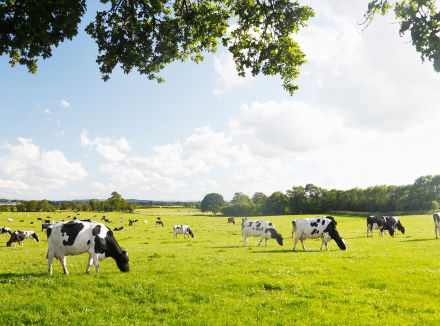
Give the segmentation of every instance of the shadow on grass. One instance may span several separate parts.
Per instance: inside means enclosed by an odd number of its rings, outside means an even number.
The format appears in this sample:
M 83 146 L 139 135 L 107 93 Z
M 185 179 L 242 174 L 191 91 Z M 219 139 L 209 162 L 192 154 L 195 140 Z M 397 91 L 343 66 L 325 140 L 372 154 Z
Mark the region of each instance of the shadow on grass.
M 304 251 L 303 250 L 299 250 L 293 251 L 293 249 L 282 249 L 280 250 L 264 250 L 256 251 L 252 251 L 250 252 L 255 254 L 274 253 L 287 253 L 287 252 L 291 253 L 295 253 L 295 254 L 299 253 L 303 253 L 305 254 L 310 253 L 325 252 L 324 250 L 322 251 L 318 249 L 316 250 L 313 249 Z M 333 250 L 328 250 L 331 251 Z
M 39 272 L 35 273 L 0 273 L 0 283 L 5 283 L 1 281 L 19 278 L 21 279 L 24 278 L 37 277 L 41 277 L 45 276 L 48 277 L 50 276 L 48 272 Z
M 435 241 L 437 240 L 438 242 L 438 239 L 432 238 L 422 238 L 418 239 L 402 239 L 401 242 L 413 242 L 430 241 Z
M 242 245 L 236 245 L 234 246 L 215 246 L 209 247 L 207 248 L 220 249 L 236 248 L 247 248 Z

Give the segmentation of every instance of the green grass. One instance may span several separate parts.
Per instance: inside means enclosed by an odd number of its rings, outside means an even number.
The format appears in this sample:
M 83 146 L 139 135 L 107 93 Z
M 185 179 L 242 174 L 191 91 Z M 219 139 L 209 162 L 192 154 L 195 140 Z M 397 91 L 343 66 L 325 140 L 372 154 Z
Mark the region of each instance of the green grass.
M 164 228 L 155 228 L 153 217 L 143 224 L 144 216 L 115 213 L 104 214 L 113 221 L 112 227 L 119 226 L 120 217 L 140 219 L 135 225 L 115 234 L 120 245 L 129 252 L 131 272 L 121 273 L 111 258 L 100 262 L 100 275 L 84 273 L 87 263 L 87 255 L 67 257 L 67 266 L 71 275 L 64 275 L 58 262 L 54 261 L 54 275 L 48 276 L 45 256 L 47 248 L 46 237 L 39 229 L 40 224 L 28 224 L 39 214 L 29 213 L 30 217 L 1 213 L 0 226 L 8 225 L 13 229 L 34 229 L 43 241 L 37 243 L 26 240 L 23 248 L 6 248 L 7 237 L 0 238 L 0 325 L 28 325 L 33 324 L 56 325 L 117 325 L 285 325 L 293 323 L 315 325 L 334 325 L 339 324 L 362 325 L 376 324 L 395 325 L 421 325 L 438 324 L 440 283 L 439 241 L 434 238 L 432 216 L 405 216 L 400 218 L 407 231 L 405 235 L 379 237 L 377 230 L 374 238 L 366 238 L 366 222 L 364 218 L 350 216 L 336 217 L 340 234 L 345 238 L 349 250 L 340 252 L 333 240 L 329 245 L 330 251 L 320 251 L 320 240 L 306 240 L 307 252 L 292 250 L 291 221 L 299 216 L 281 216 L 267 217 L 284 236 L 285 244 L 282 248 L 272 239 L 267 247 L 255 247 L 260 239 L 248 238 L 248 247 L 243 247 L 240 224 L 228 225 L 225 217 L 203 216 L 163 216 Z M 191 224 L 196 239 L 173 239 L 172 224 Z M 57 221 L 70 213 L 63 213 L 52 215 Z M 97 213 L 81 213 L 84 219 Z M 7 224 L 5 217 L 12 217 L 15 222 Z

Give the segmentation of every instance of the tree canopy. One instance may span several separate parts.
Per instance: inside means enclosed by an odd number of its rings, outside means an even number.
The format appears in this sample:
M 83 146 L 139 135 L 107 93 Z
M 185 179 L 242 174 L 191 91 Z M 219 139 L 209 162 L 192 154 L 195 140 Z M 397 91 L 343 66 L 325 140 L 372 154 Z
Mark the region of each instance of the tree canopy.
M 224 205 L 224 201 L 223 196 L 217 193 L 211 193 L 206 195 L 203 199 L 201 203 L 201 211 L 203 212 L 210 211 L 214 213 L 214 216 Z
M 126 74 L 135 69 L 149 78 L 162 82 L 161 71 L 169 62 L 189 60 L 199 63 L 206 53 L 215 52 L 221 43 L 232 54 L 239 75 L 244 76 L 249 73 L 255 76 L 259 74 L 280 76 L 285 89 L 292 95 L 298 88 L 293 81 L 298 77 L 300 66 L 305 63 L 305 55 L 293 37 L 314 14 L 313 9 L 294 0 L 100 0 L 102 9 L 97 12 L 94 20 L 88 23 L 85 30 L 96 42 L 99 50 L 97 61 L 103 79 L 107 81 L 118 64 Z M 67 39 L 71 39 L 78 34 L 78 28 L 87 9 L 87 0 L 32 0 L 26 1 L 0 0 L 0 55 L 9 55 L 12 67 L 17 64 L 26 65 L 30 72 L 36 73 L 38 58 L 46 59 L 52 56 L 52 49 Z M 435 71 L 440 71 L 439 13 L 434 0 L 410 0 L 400 1 L 378 0 L 365 1 L 368 6 L 365 16 L 367 22 L 371 21 L 376 13 L 387 14 L 393 7 L 396 18 L 400 23 L 400 34 L 410 31 L 413 44 L 422 57 L 433 62 Z

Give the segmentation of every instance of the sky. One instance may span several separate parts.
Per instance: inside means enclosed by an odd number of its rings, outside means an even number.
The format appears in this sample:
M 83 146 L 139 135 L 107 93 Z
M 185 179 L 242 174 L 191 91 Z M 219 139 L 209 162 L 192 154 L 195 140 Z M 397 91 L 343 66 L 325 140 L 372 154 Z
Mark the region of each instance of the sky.
M 347 189 L 386 184 L 400 185 L 411 184 L 418 176 L 440 174 L 440 140 L 437 129 L 440 124 L 440 76 L 429 62 L 423 63 L 407 36 L 400 37 L 393 17 L 377 17 L 365 31 L 360 24 L 368 1 L 337 0 L 310 0 L 306 2 L 315 10 L 315 17 L 294 38 L 305 52 L 308 63 L 303 66 L 297 83 L 301 89 L 291 96 L 285 91 L 278 76 L 238 77 L 227 49 L 219 48 L 218 53 L 206 55 L 203 63 L 181 62 L 170 64 L 161 74 L 167 82 L 160 84 L 134 72 L 127 75 L 116 69 L 108 82 L 103 82 L 95 61 L 98 53 L 95 43 L 82 29 L 94 15 L 92 2 L 77 37 L 60 45 L 49 60 L 40 60 L 36 74 L 29 74 L 25 67 L 10 68 L 7 56 L 0 56 L 0 198 L 34 200 L 106 199 L 115 190 L 125 198 L 157 200 L 200 200 L 208 193 L 217 192 L 229 201 L 237 191 L 251 196 L 256 192 L 271 193 L 310 183 L 328 189 Z

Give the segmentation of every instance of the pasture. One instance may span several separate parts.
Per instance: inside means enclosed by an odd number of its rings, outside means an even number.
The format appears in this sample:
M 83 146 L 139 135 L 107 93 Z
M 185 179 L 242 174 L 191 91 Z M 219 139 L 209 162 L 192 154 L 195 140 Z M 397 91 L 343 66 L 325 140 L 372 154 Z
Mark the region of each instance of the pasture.
M 366 238 L 366 218 L 343 216 L 335 216 L 339 233 L 345 239 L 348 251 L 340 251 L 332 240 L 328 252 L 320 250 L 321 240 L 306 240 L 307 253 L 299 245 L 296 252 L 292 252 L 291 221 L 301 216 L 276 216 L 264 218 L 273 222 L 284 238 L 284 247 L 279 246 L 275 240 L 270 240 L 267 247 L 256 247 L 259 238 L 248 238 L 248 247 L 244 247 L 241 235 L 241 219 L 236 218 L 236 225 L 227 224 L 227 218 L 220 216 L 186 215 L 161 215 L 165 228 L 155 227 L 155 216 L 136 214 L 104 213 L 111 221 L 110 229 L 124 224 L 125 230 L 114 233 L 119 245 L 128 251 L 131 272 L 121 274 L 112 258 L 100 262 L 100 274 L 85 274 L 87 254 L 66 258 L 70 275 L 64 275 L 59 262 L 55 260 L 53 275 L 48 275 L 46 258 L 47 242 L 36 213 L 21 214 L 1 213 L 0 226 L 7 226 L 14 230 L 35 230 L 41 239 L 40 243 L 24 240 L 24 247 L 5 247 L 10 235 L 0 237 L 0 300 L 1 308 L 0 325 L 29 325 L 33 324 L 56 325 L 116 325 L 284 325 L 295 323 L 314 325 L 333 325 L 337 324 L 366 325 L 380 324 L 391 325 L 438 324 L 440 284 L 440 240 L 435 239 L 432 215 L 406 216 L 400 218 L 406 229 L 406 235 L 380 237 L 376 229 L 373 238 Z M 195 235 L 194 239 L 173 238 L 173 224 L 189 224 Z M 44 213 L 42 217 L 49 215 L 58 221 L 73 213 Z M 81 213 L 81 218 L 90 218 L 97 213 Z M 132 226 L 128 227 L 128 218 L 140 220 Z M 15 222 L 6 222 L 7 217 L 13 218 Z M 126 224 L 119 222 L 122 214 Z

